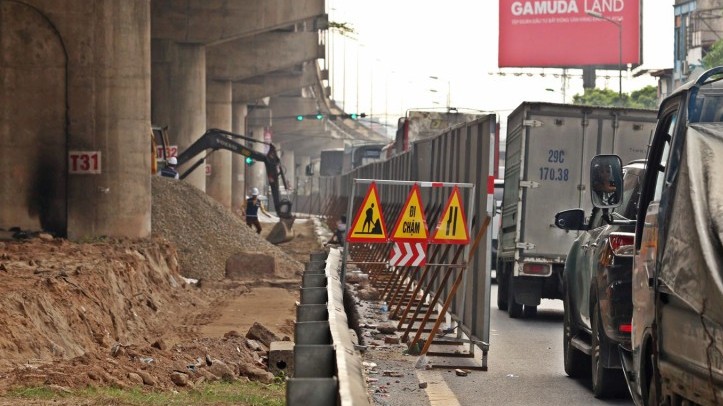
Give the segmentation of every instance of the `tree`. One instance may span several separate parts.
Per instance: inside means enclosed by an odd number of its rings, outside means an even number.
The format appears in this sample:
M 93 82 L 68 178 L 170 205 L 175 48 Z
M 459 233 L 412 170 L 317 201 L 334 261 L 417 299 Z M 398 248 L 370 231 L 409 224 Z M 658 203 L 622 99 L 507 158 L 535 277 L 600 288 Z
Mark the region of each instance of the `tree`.
M 597 106 L 614 106 L 619 104 L 618 99 L 618 92 L 608 89 L 590 88 L 592 89 L 585 89 L 583 94 L 577 94 L 573 96 L 573 104 L 579 104 Z M 623 103 L 627 95 L 623 94 Z
M 723 65 L 723 38 L 715 42 L 708 51 L 701 61 L 705 69 L 709 69 L 714 67 Z
M 654 86 L 647 86 L 643 88 L 635 91 L 630 94 L 622 93 L 622 103 L 619 102 L 619 93 L 609 89 L 585 89 L 584 94 L 577 94 L 573 96 L 573 103 L 577 104 L 606 107 L 609 106 L 617 106 L 622 105 L 626 107 L 649 109 L 656 109 L 658 104 L 657 95 L 657 88 Z
M 339 32 L 343 36 L 353 38 L 356 33 L 355 29 L 345 22 L 339 22 L 329 21 L 329 27 L 331 30 Z
M 631 105 L 630 107 L 642 108 L 651 109 L 658 109 L 658 92 L 657 87 L 653 86 L 647 86 L 643 88 L 632 92 L 630 101 Z

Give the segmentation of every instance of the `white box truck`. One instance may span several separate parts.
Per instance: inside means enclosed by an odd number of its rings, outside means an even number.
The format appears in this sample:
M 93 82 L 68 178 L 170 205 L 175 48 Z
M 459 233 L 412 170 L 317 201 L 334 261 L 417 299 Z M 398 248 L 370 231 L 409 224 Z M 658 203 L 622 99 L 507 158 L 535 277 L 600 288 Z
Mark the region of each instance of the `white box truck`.
M 583 208 L 587 213 L 592 209 L 589 197 L 589 168 L 591 159 L 598 154 L 618 154 L 624 162 L 645 158 L 649 139 L 655 126 L 657 111 L 651 110 L 530 102 L 524 102 L 509 115 L 507 122 L 504 185 L 501 225 L 499 232 L 496 273 L 498 286 L 498 309 L 508 311 L 510 317 L 534 317 L 542 298 L 562 299 L 562 276 L 567 252 L 579 233 L 556 228 L 553 223 L 556 212 L 573 207 Z

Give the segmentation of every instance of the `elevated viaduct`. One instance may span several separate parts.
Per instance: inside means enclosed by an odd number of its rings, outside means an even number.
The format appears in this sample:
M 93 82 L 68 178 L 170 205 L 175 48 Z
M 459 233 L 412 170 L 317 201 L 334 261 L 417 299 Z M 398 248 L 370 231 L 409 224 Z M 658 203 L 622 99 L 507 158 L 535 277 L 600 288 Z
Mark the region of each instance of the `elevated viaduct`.
M 324 67 L 328 23 L 324 0 L 0 0 L 0 229 L 43 230 L 73 239 L 104 236 L 142 238 L 151 233 L 151 173 L 150 126 L 167 126 L 173 144 L 183 151 L 210 127 L 221 128 L 262 140 L 270 136 L 281 152 L 282 160 L 291 180 L 322 148 L 339 147 L 348 139 L 382 140 L 352 120 L 296 122 L 296 114 L 342 113 L 328 98 L 328 72 Z M 230 209 L 242 206 L 247 188 L 263 184 L 265 176 L 261 164 L 246 168 L 240 156 L 218 150 L 207 159 L 210 171 L 196 170 L 186 180 Z

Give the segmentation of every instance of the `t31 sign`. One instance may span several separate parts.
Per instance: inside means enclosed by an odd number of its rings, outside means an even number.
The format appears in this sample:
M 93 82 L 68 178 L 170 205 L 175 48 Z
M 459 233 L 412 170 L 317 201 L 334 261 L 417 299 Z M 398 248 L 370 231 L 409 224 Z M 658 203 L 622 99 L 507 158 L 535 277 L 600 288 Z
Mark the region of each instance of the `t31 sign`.
M 101 151 L 69 151 L 69 174 L 101 174 Z

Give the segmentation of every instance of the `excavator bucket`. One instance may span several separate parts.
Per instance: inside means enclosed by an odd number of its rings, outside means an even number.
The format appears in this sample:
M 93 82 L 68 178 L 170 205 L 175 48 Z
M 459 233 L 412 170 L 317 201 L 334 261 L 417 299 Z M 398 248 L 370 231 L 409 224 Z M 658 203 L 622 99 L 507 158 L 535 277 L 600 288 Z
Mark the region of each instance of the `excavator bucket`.
M 295 218 L 294 217 L 290 218 L 282 218 L 276 223 L 267 236 L 266 240 L 273 244 L 277 244 L 290 241 L 294 238 L 294 234 L 292 228 Z

